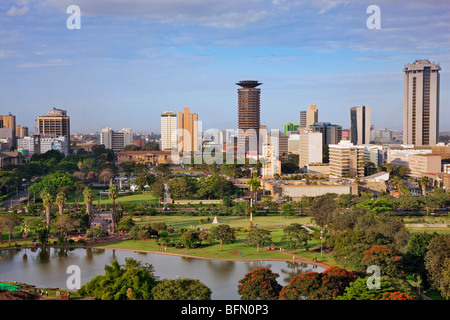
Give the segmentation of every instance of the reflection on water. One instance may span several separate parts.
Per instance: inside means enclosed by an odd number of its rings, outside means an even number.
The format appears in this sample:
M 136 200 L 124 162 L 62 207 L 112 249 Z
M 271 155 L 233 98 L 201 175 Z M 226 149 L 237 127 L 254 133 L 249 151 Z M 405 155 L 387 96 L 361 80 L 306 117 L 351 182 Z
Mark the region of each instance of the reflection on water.
M 66 290 L 66 280 L 71 275 L 66 273 L 68 266 L 73 265 L 79 266 L 81 270 L 81 284 L 85 284 L 95 276 L 104 273 L 104 265 L 110 265 L 112 261 L 116 260 L 121 264 L 125 264 L 125 257 L 131 257 L 141 262 L 150 264 L 154 267 L 155 275 L 161 279 L 191 278 L 200 280 L 212 290 L 212 299 L 235 300 L 240 299 L 237 290 L 238 282 L 249 272 L 257 268 L 266 267 L 281 275 L 277 280 L 280 284 L 285 285 L 296 275 L 311 271 L 323 272 L 323 268 L 314 268 L 310 265 L 303 264 L 286 261 L 232 261 L 186 258 L 167 255 L 107 249 L 83 248 L 22 248 L 10 250 L 0 250 L 0 277 L 0 281 L 15 281 L 33 284 L 39 287 L 57 287 Z

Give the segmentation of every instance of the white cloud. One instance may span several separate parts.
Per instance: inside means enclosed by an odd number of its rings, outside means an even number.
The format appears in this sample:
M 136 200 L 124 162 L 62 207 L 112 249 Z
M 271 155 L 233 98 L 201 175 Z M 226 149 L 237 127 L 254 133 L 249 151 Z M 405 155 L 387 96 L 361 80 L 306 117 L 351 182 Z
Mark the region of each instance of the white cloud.
M 54 59 L 44 62 L 31 62 L 21 63 L 16 65 L 17 68 L 27 68 L 46 67 L 51 67 L 68 66 L 72 64 L 69 61 L 60 59 Z
M 191 22 L 206 26 L 218 28 L 228 28 L 239 27 L 248 23 L 255 22 L 265 17 L 274 5 L 268 0 L 259 1 L 223 0 L 152 0 L 150 1 L 140 0 L 46 0 L 46 4 L 52 7 L 64 12 L 69 5 L 79 5 L 82 15 L 93 16 L 106 15 L 133 16 L 144 17 L 159 22 Z
M 23 7 L 19 8 L 15 6 L 13 6 L 7 11 L 7 15 L 10 16 L 14 17 L 15 16 L 21 16 L 28 12 L 28 7 Z

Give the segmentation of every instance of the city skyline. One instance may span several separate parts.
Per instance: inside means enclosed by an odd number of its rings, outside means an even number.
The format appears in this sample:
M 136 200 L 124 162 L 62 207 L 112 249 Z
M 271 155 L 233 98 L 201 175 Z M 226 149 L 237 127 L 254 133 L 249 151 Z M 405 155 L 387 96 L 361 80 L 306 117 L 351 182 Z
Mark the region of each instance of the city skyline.
M 134 131 L 159 131 L 161 113 L 167 110 L 180 111 L 188 107 L 201 117 L 203 128 L 237 128 L 237 101 L 235 83 L 244 80 L 257 80 L 263 83 L 261 94 L 261 125 L 282 130 L 286 122 L 298 122 L 298 113 L 314 103 L 320 111 L 318 122 L 331 122 L 350 129 L 349 109 L 357 105 L 367 105 L 372 107 L 372 124 L 377 128 L 402 129 L 403 101 L 403 68 L 418 59 L 426 59 L 441 65 L 440 130 L 450 130 L 450 69 L 449 4 L 441 1 L 399 1 L 394 4 L 384 1 L 373 3 L 369 1 L 290 1 L 278 0 L 241 3 L 236 1 L 198 1 L 194 4 L 188 1 L 94 1 L 17 0 L 0 3 L 0 75 L 2 114 L 14 113 L 18 125 L 27 126 L 33 133 L 37 117 L 53 108 L 65 109 L 71 118 L 71 132 L 98 132 L 105 127 L 130 127 Z M 69 30 L 65 23 L 70 16 L 65 10 L 72 4 L 81 8 L 81 30 Z M 372 3 L 381 8 L 381 29 L 367 29 L 366 20 L 371 16 L 365 11 Z

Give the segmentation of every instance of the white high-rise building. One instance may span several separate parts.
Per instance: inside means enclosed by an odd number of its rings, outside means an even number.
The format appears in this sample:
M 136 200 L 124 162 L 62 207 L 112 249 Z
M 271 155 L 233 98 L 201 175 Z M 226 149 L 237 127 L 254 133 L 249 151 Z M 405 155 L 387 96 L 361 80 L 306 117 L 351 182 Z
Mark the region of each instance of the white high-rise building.
M 321 132 L 315 132 L 311 130 L 306 129 L 300 133 L 299 165 L 300 169 L 305 167 L 311 163 L 322 163 L 322 151 L 323 141 Z
M 100 144 L 103 144 L 107 149 L 111 149 L 115 152 L 122 151 L 125 146 L 133 144 L 133 132 L 128 128 L 124 128 L 117 132 L 113 130 L 109 127 L 102 129 L 100 136 Z
M 177 126 L 178 128 L 177 119 L 177 115 L 171 111 L 167 111 L 161 114 L 161 131 L 160 150 L 170 150 L 177 147 Z

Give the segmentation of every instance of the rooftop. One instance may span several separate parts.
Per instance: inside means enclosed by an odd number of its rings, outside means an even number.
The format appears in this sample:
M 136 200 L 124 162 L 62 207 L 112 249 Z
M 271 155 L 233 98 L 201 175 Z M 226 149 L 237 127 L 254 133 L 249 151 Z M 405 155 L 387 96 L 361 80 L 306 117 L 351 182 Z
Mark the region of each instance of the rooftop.
M 257 81 L 251 80 L 244 80 L 239 82 L 235 84 L 238 85 L 244 88 L 254 88 L 260 85 L 262 85 L 263 84 Z

